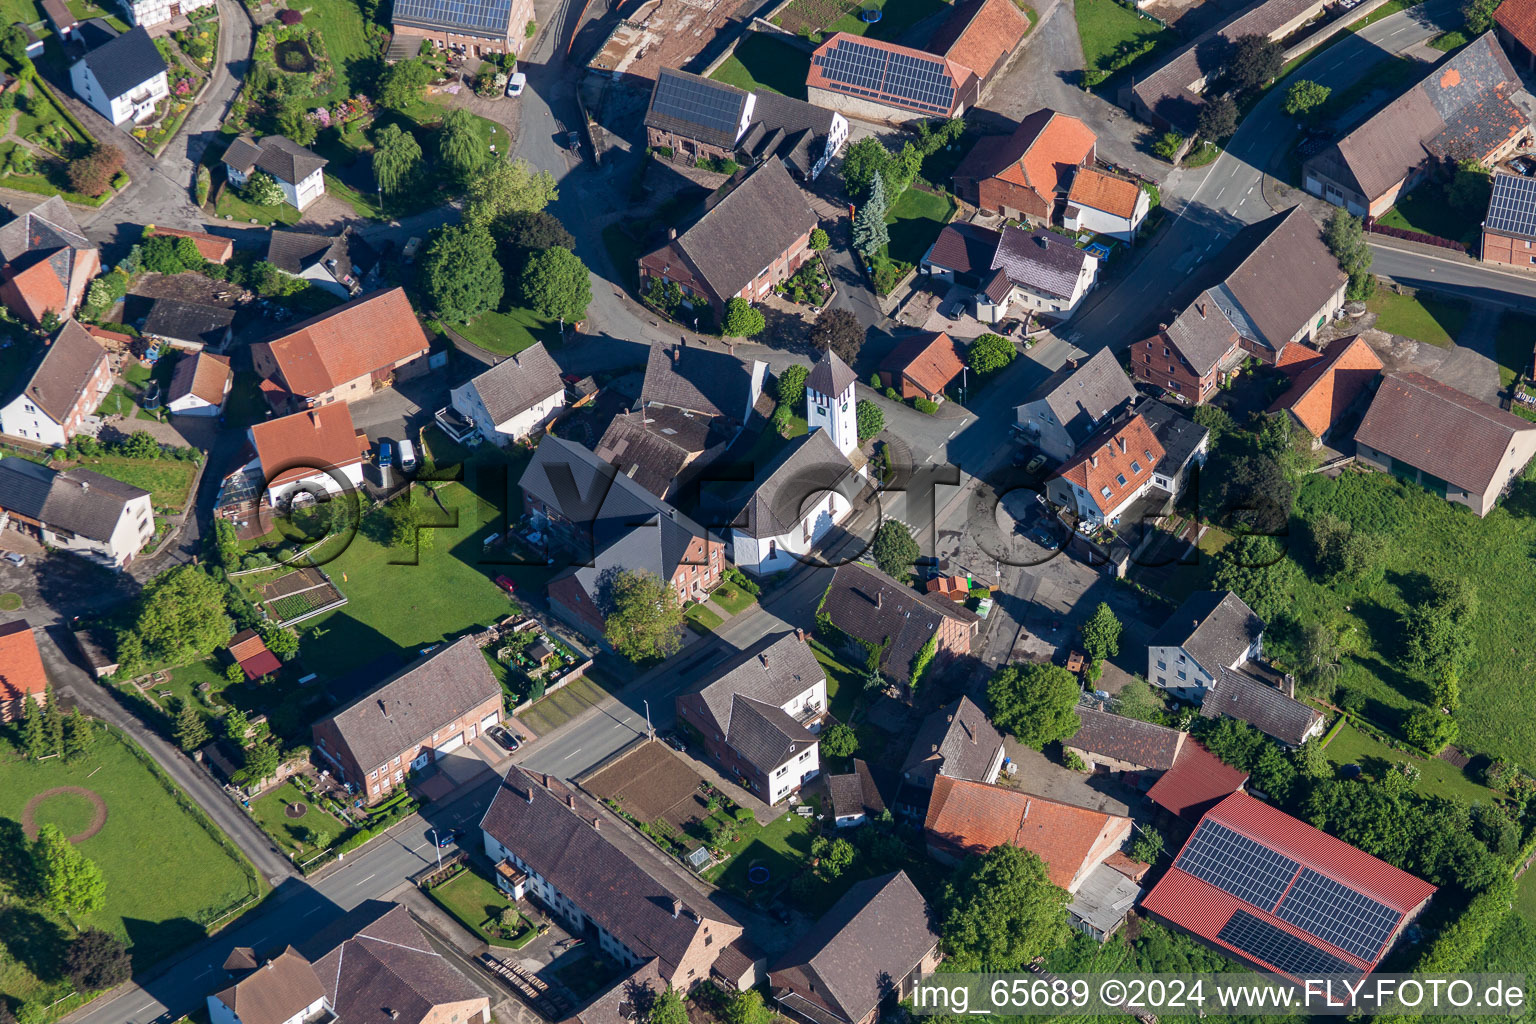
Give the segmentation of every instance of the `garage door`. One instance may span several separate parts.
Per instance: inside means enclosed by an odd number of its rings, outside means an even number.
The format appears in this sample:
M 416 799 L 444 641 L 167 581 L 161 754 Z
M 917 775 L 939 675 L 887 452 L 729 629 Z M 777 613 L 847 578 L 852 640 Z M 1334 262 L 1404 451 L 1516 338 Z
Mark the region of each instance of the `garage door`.
M 464 733 L 460 733 L 438 745 L 435 749 L 439 756 L 453 751 L 463 746 L 465 741 Z
M 482 731 L 483 731 L 497 724 L 499 717 L 496 712 L 492 712 L 484 717 L 479 724 Z

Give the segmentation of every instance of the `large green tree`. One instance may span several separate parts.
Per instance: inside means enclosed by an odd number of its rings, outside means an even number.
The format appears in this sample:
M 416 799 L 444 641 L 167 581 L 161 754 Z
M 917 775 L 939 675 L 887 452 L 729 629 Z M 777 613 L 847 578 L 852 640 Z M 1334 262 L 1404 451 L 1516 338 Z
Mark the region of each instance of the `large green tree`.
M 886 519 L 879 525 L 871 545 L 871 554 L 880 570 L 895 579 L 904 581 L 910 578 L 915 564 L 921 553 L 920 548 L 905 525 L 894 519 Z
M 174 738 L 181 749 L 186 752 L 191 752 L 208 742 L 210 735 L 202 715 L 190 699 L 185 699 L 181 701 L 175 724 Z
M 169 570 L 152 579 L 142 592 L 133 630 L 150 660 L 186 663 L 208 656 L 232 636 L 232 623 L 226 612 L 221 588 L 201 567 L 184 565 Z
M 867 399 L 861 399 L 856 402 L 855 411 L 856 429 L 860 440 L 866 440 L 879 434 L 886 424 L 883 411 L 877 403 Z
M 512 211 L 494 222 L 492 230 L 499 237 L 506 262 L 524 263 L 530 254 L 553 247 L 561 247 L 574 251 L 574 238 L 555 217 L 546 210 L 531 211 Z
M 795 363 L 788 366 L 778 375 L 775 394 L 779 404 L 797 411 L 805 400 L 805 384 L 809 370 L 802 364 Z
M 495 245 L 488 231 L 484 227 L 449 225 L 439 230 L 429 246 L 422 264 L 422 287 L 435 311 L 443 317 L 458 322 L 466 322 L 500 304 L 504 291 L 503 271 L 496 257 Z
M 991 332 L 980 335 L 973 341 L 967 353 L 967 364 L 972 371 L 983 376 L 992 374 L 1006 367 L 1016 357 L 1017 352 L 1012 342 L 1001 336 Z
M 669 985 L 665 992 L 656 998 L 647 1016 L 646 1024 L 689 1024 L 689 1017 L 681 995 Z
M 737 993 L 726 1002 L 722 1016 L 725 1024 L 774 1024 L 777 1015 L 765 1005 L 762 994 L 753 988 Z
M 844 155 L 842 174 L 845 191 L 849 198 L 857 202 L 863 199 L 892 158 L 890 153 L 876 136 L 866 136 L 847 146 Z
M 559 197 L 554 177 L 550 172 L 536 170 L 524 160 L 504 161 L 498 160 L 486 166 L 468 182 L 463 220 L 469 223 L 488 225 L 513 213 L 537 213 Z
M 1471 626 L 1477 607 L 1477 594 L 1471 583 L 1459 576 L 1437 575 L 1429 580 L 1418 600 L 1411 604 L 1404 617 L 1405 659 L 1409 667 L 1433 677 L 1459 678 L 1474 649 Z
M 1299 577 L 1295 565 L 1274 538 L 1265 536 L 1243 536 L 1225 546 L 1218 555 L 1218 567 L 1214 576 L 1214 584 L 1217 589 L 1232 590 L 1262 619 L 1272 622 L 1291 605 L 1292 591 Z
M 1123 627 L 1107 603 L 1101 602 L 1081 628 L 1082 641 L 1085 652 L 1092 661 L 1096 663 L 1119 654 L 1119 643 Z
M 1472 35 L 1480 35 L 1492 28 L 1494 14 L 1502 0 L 1463 0 L 1460 11 L 1464 17 L 1467 31 Z
M 414 135 L 392 122 L 380 129 L 375 138 L 375 147 L 371 160 L 372 169 L 377 187 L 381 192 L 392 195 L 409 190 L 418 182 L 423 168 L 421 148 Z
M 100 869 L 74 846 L 56 825 L 46 824 L 40 828 L 32 849 L 34 865 L 44 898 L 53 909 L 69 917 L 93 913 L 101 908 L 105 903 L 106 884 Z
M 1241 91 L 1246 91 L 1258 88 L 1278 75 L 1284 63 L 1282 44 L 1258 33 L 1240 36 L 1234 43 L 1225 67 L 1226 78 L 1233 87 Z
M 1373 256 L 1364 232 L 1362 221 L 1339 207 L 1330 216 L 1325 226 L 1325 242 L 1341 268 L 1350 277 L 1346 296 L 1351 300 L 1364 300 L 1369 298 L 1375 291 L 1375 278 L 1370 272 Z
M 988 696 L 993 708 L 993 720 L 999 726 L 1009 731 L 1021 742 L 1038 751 L 1049 743 L 1072 735 L 1081 727 L 1076 710 L 1080 689 L 1078 680 L 1063 667 L 1050 664 L 1016 664 L 1004 667 L 994 674 L 988 684 Z
M 568 324 L 584 320 L 592 296 L 590 273 L 581 260 L 567 248 L 555 247 L 533 255 L 528 261 L 521 276 L 521 286 L 524 303 L 547 319 L 561 318 Z
M 864 342 L 866 331 L 852 312 L 841 308 L 829 308 L 823 311 L 812 326 L 810 340 L 819 351 L 831 351 L 849 365 L 855 363 Z
M 376 92 L 376 100 L 382 106 L 390 110 L 401 111 L 407 110 L 422 98 L 425 87 L 431 80 L 433 73 L 431 65 L 418 57 L 401 61 L 386 69 L 380 77 Z
M 877 175 L 874 179 L 867 196 L 862 204 L 857 207 L 852 226 L 852 240 L 854 249 L 868 261 L 889 244 L 889 234 L 885 219 L 888 211 L 888 202 L 883 178 Z
M 1219 143 L 1229 137 L 1236 129 L 1239 113 L 1236 104 L 1228 95 L 1215 95 L 1207 98 L 1201 105 L 1197 119 L 1197 131 L 1200 137 L 1209 141 Z
M 489 161 L 490 155 L 486 141 L 477 129 L 475 116 L 464 108 L 454 108 L 444 116 L 437 137 L 437 151 L 439 164 L 461 180 L 465 180 Z
M 1066 891 L 1051 883 L 1046 866 L 1037 854 L 1006 842 L 981 855 L 968 856 L 957 868 L 942 897 L 943 916 L 942 937 L 950 968 L 963 971 L 1016 971 L 1036 957 L 1060 947 L 1070 935 L 1065 909 L 1071 898 Z
M 1286 114 L 1297 117 L 1305 116 L 1311 113 L 1327 101 L 1332 92 L 1331 88 L 1313 81 L 1304 79 L 1294 82 L 1287 90 L 1283 108 Z
M 681 646 L 681 633 L 685 620 L 674 588 L 654 573 L 642 570 L 619 570 L 606 583 L 606 592 L 602 598 L 608 609 L 605 621 L 605 636 L 615 651 L 632 662 L 668 657 Z
M 722 336 L 730 337 L 750 338 L 762 332 L 767 327 L 764 314 L 740 296 L 733 296 L 726 302 L 724 318 L 721 329 Z

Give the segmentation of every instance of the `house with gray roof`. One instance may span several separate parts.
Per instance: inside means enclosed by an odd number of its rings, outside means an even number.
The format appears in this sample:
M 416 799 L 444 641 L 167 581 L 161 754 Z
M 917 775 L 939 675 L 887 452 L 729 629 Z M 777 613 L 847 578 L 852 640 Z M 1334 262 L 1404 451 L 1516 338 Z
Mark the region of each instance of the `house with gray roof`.
M 1164 401 L 1144 399 L 1137 404 L 1138 411 L 1164 452 L 1163 456 L 1154 467 L 1152 477 L 1153 486 L 1176 496 L 1182 494 L 1189 479 L 1191 466 L 1204 465 L 1209 450 L 1210 431 Z
M 463 57 L 482 58 L 506 54 L 520 55 L 535 37 L 535 12 L 532 0 L 485 0 L 472 4 L 454 0 L 397 0 L 390 10 L 395 43 L 402 44 L 403 57 L 417 56 L 424 41 Z
M 594 936 L 603 955 L 632 970 L 653 959 L 663 983 L 684 992 L 708 978 L 714 961 L 743 931 L 739 924 L 703 895 L 668 862 L 585 795 L 546 774 L 536 774 L 514 764 L 508 771 L 480 823 L 486 856 L 495 864 L 507 864 L 527 875 L 526 889 L 574 935 Z
M 915 687 L 924 671 L 933 671 L 941 662 L 970 653 L 971 639 L 977 634 L 980 620 L 974 613 L 948 600 L 913 590 L 874 568 L 856 562 L 836 567 L 817 613 L 864 651 L 871 647 L 880 649 L 878 667 L 883 676 L 900 686 Z M 918 658 L 926 652 L 932 657 Z
M 1263 621 L 1232 591 L 1204 591 L 1191 594 L 1170 616 L 1149 644 L 1147 680 L 1154 685 L 1167 689 L 1183 699 L 1198 702 L 1224 669 L 1237 669 L 1262 657 Z
M 1106 347 L 1085 360 L 1072 360 L 1044 381 L 1016 407 L 1017 422 L 1027 439 L 1052 460 L 1066 461 L 1075 455 L 1079 447 L 1100 428 L 1135 403 L 1137 395 L 1131 381 L 1112 352 Z
M 919 977 L 934 970 L 940 960 L 937 917 L 903 870 L 854 884 L 799 942 L 773 963 L 769 975 L 770 991 L 782 1014 L 805 1024 L 873 1024 L 884 1004 L 909 997 Z
M 247 133 L 234 138 L 222 157 L 229 185 L 239 188 L 245 187 L 253 173 L 260 171 L 271 176 L 281 188 L 286 202 L 302 211 L 325 193 L 323 170 L 328 160 L 280 135 L 269 135 L 258 140 Z
M 1062 235 L 1010 225 L 997 232 L 964 224 L 947 226 L 921 260 L 925 273 L 974 285 L 977 320 L 991 324 L 1012 316 L 1035 315 L 1058 321 L 1068 320 L 1097 281 L 1099 259 L 1076 247 Z M 993 247 L 988 262 L 980 262 L 989 245 Z
M 232 309 L 166 297 L 154 300 L 142 328 L 142 334 L 164 342 L 173 347 L 193 352 L 199 352 L 205 349 L 222 352 L 232 338 L 232 327 L 235 314 Z
M 1245 722 L 1288 747 L 1294 747 L 1322 733 L 1326 718 L 1321 711 L 1296 699 L 1294 676 L 1285 676 L 1274 685 L 1243 669 L 1222 668 L 1206 691 L 1200 706 L 1200 713 L 1203 718 L 1230 717 Z
M 0 227 L 0 301 L 25 322 L 39 326 L 49 311 L 61 319 L 70 319 L 84 296 L 88 283 L 101 269 L 99 249 L 85 235 L 63 198 L 56 194 Z
M 0 433 L 33 444 L 59 448 L 80 432 L 94 433 L 99 422 L 92 417 L 112 388 L 114 380 L 107 351 L 76 321 L 70 320 L 58 331 L 55 337 L 38 351 L 22 374 L 20 391 L 0 404 Z
M 802 635 L 786 632 L 767 636 L 722 663 L 700 688 L 675 698 L 679 718 L 699 734 L 710 757 L 722 767 L 727 777 L 734 778 L 767 803 L 776 805 L 818 774 L 820 767 L 816 733 L 828 704 L 825 672 Z
M 120 33 L 101 18 L 94 18 L 77 26 L 74 33 L 85 45 L 85 53 L 70 66 L 71 86 L 78 97 L 115 125 L 145 122 L 155 115 L 158 103 L 169 96 L 167 73 L 168 67 L 147 31 L 142 26 Z
M 466 419 L 483 439 L 499 445 L 505 445 L 525 438 L 546 426 L 565 407 L 565 389 L 558 366 L 541 343 L 536 344 L 502 360 L 494 366 L 450 391 L 450 407 Z
M 355 236 L 349 224 L 337 236 L 275 228 L 270 232 L 266 260 L 281 272 L 307 281 L 345 300 L 354 298 L 378 285 L 379 256 L 365 241 Z
M 370 693 L 311 725 L 315 749 L 340 781 L 350 784 L 367 803 L 375 803 L 404 783 L 406 774 L 423 769 L 477 738 L 501 720 L 502 692 L 475 638 L 466 637 L 437 646 L 409 665 L 385 678 Z
M 1100 766 L 1113 771 L 1166 771 L 1172 768 L 1187 737 L 1182 731 L 1126 717 L 1097 707 L 1079 706 L 1077 712 L 1081 724 L 1077 732 L 1062 741 L 1064 750 L 1075 752 L 1093 770 Z
M 154 535 L 154 516 L 149 492 L 81 467 L 59 472 L 15 456 L 0 459 L 0 530 L 12 529 L 50 547 L 75 553 L 111 567 L 120 568 L 127 566 Z
M 830 535 L 831 531 L 848 517 L 865 484 L 825 429 L 817 428 L 785 445 L 772 462 L 760 469 L 754 467 L 754 480 L 739 492 L 731 510 L 729 533 L 732 560 L 741 570 L 761 576 L 795 567 Z
M 905 811 L 923 813 L 936 776 L 942 776 L 989 784 L 996 781 L 1004 759 L 1003 736 L 970 697 L 963 696 L 928 715 L 919 727 L 901 767 L 902 788 L 897 798 Z

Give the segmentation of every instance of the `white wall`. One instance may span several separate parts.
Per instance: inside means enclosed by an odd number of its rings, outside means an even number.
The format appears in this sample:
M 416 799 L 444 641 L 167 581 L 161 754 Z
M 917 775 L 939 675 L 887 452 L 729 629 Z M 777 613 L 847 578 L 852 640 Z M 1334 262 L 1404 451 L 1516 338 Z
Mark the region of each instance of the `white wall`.
M 62 425 L 51 419 L 24 394 L 18 396 L 0 409 L 0 433 L 54 446 L 64 446 L 68 440 Z
M 336 479 L 328 473 L 317 472 L 310 476 L 285 482 L 275 487 L 269 487 L 267 491 L 268 502 L 275 507 L 298 490 L 323 491 L 328 494 L 342 493 L 342 488 Z M 356 463 L 338 469 L 341 474 L 354 489 L 361 489 L 363 480 L 363 464 Z
M 565 406 L 565 391 L 563 387 L 548 396 L 533 407 L 499 424 L 493 422 L 480 397 L 473 380 L 450 391 L 450 405 L 473 424 L 484 439 L 499 445 L 505 445 L 528 436 L 536 429 L 544 425 Z
M 216 416 L 222 408 L 222 404 L 214 405 L 193 394 L 187 394 L 168 403 L 167 407 L 173 414 L 202 417 L 209 417 Z
M 1082 300 L 1097 282 L 1098 260 L 1093 257 L 1086 257 L 1071 296 L 1048 295 L 1014 284 L 1009 295 L 1009 305 L 1020 305 L 1024 309 L 1062 319 L 1069 317 L 1077 310 Z M 1061 244 L 1067 244 L 1064 239 Z
M 819 744 L 807 748 L 770 774 L 768 803 L 777 804 L 819 772 Z
M 302 210 L 321 196 L 325 192 L 323 170 L 316 170 L 300 182 L 296 184 L 277 179 L 278 183 L 283 191 L 285 199 L 290 205 Z
M 1030 431 L 1031 438 L 1042 453 L 1059 462 L 1065 462 L 1077 453 L 1075 445 L 1065 427 L 1058 420 L 1044 399 L 1020 405 L 1016 409 L 1017 423 Z
M 136 26 L 150 27 L 170 20 L 173 16 L 171 10 L 172 0 L 127 0 L 125 5 L 129 23 Z M 180 0 L 179 7 L 182 14 L 213 5 L 214 0 Z
M 74 92 L 91 107 L 117 125 L 136 120 L 149 114 L 157 101 L 169 94 L 167 74 L 163 71 L 124 94 L 110 97 L 106 95 L 85 61 L 81 58 L 71 68 L 71 81 Z M 132 99 L 142 97 L 141 103 L 134 103 Z
M 1128 242 L 1132 240 L 1136 229 L 1149 212 L 1150 201 L 1146 192 L 1140 190 L 1132 216 L 1129 219 L 1087 206 L 1078 206 L 1079 215 L 1074 222 L 1064 222 L 1066 227 L 1081 230 L 1085 230 L 1112 237 Z
M 790 533 L 769 538 L 753 538 L 740 528 L 731 528 L 732 560 L 742 570 L 758 576 L 794 568 L 834 525 L 844 519 L 852 509 L 849 501 L 836 491 L 821 493 L 813 507 L 801 519 Z M 810 524 L 811 536 L 808 541 L 805 537 L 806 523 Z

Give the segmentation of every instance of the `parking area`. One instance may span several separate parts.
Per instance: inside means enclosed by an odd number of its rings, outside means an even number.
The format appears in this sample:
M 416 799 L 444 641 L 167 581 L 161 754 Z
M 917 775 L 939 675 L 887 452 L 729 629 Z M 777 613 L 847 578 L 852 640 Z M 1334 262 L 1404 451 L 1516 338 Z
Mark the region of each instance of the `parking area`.
M 20 567 L 0 558 L 0 620 L 24 618 L 33 626 L 46 625 L 119 603 L 137 590 L 137 584 L 129 574 L 109 570 L 80 557 L 59 552 L 45 553 L 36 541 L 15 530 L 7 529 L 0 533 L 0 549 L 20 553 L 26 558 Z
M 439 758 L 421 772 L 413 787 L 413 792 L 424 802 L 430 803 L 476 780 L 482 775 L 493 771 L 495 766 L 482 754 L 481 745 L 478 741 L 463 746 Z

